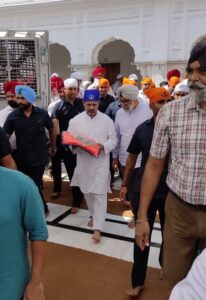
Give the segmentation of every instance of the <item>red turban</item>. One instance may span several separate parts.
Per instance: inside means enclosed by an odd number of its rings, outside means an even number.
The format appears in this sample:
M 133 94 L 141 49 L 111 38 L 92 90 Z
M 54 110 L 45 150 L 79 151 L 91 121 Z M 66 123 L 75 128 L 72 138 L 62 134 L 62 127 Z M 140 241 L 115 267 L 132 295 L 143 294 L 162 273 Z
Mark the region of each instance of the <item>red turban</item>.
M 105 78 L 106 76 L 106 71 L 103 67 L 99 66 L 97 67 L 93 70 L 93 74 L 94 78 L 98 78 L 99 75 L 102 75 L 100 76 Z
M 177 69 L 171 69 L 173 70 L 169 70 L 167 74 L 167 77 L 168 81 L 170 78 L 175 76 L 176 77 L 180 78 L 181 76 L 180 71 Z
M 15 94 L 15 87 L 18 85 L 23 85 L 23 83 L 13 80 L 9 81 L 8 81 L 4 83 L 3 88 L 5 95 L 9 92 L 13 94 L 14 96 Z
M 52 91 L 55 87 L 58 91 L 63 87 L 64 87 L 64 83 L 62 79 L 62 78 L 56 76 L 52 76 L 54 77 L 51 77 L 50 82 L 51 80 L 51 89 Z
M 150 104 L 152 104 L 158 102 L 160 100 L 170 100 L 171 98 L 171 96 L 169 92 L 164 88 L 160 88 L 162 87 L 158 88 L 151 88 L 144 91 L 145 95 L 149 98 L 150 102 Z

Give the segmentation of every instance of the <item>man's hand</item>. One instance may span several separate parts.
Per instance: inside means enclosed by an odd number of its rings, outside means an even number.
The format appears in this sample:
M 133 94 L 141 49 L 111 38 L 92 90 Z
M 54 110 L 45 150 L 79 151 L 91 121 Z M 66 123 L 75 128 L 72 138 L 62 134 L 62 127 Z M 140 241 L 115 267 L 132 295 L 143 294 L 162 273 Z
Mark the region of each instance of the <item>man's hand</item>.
M 140 248 L 143 252 L 146 246 L 147 248 L 149 245 L 149 241 L 150 229 L 149 224 L 147 220 L 137 220 L 135 230 L 135 237 L 136 243 Z
M 118 171 L 118 159 L 113 159 L 112 162 L 112 167 L 115 172 Z
M 43 285 L 42 282 L 41 282 L 37 284 L 35 284 L 31 282 L 30 281 L 25 290 L 25 291 L 24 295 L 23 300 L 45 300 L 44 291 Z
M 99 146 L 101 150 L 105 148 L 104 147 L 102 143 L 101 145 L 99 142 L 98 146 Z
M 121 186 L 120 193 L 120 200 L 123 201 L 124 201 L 127 193 L 127 187 L 125 186 Z

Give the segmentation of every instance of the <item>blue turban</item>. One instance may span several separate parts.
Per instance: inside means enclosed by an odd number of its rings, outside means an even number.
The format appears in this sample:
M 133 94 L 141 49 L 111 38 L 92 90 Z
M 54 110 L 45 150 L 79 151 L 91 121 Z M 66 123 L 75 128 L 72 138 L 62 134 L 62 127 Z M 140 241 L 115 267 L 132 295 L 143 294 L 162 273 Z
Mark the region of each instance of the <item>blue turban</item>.
M 87 102 L 90 101 L 99 101 L 100 97 L 99 91 L 95 89 L 87 89 L 89 90 L 85 90 L 83 100 Z
M 17 95 L 21 94 L 28 102 L 32 104 L 36 99 L 36 94 L 34 90 L 28 86 L 24 85 L 18 85 L 15 87 L 15 91 L 16 95 Z

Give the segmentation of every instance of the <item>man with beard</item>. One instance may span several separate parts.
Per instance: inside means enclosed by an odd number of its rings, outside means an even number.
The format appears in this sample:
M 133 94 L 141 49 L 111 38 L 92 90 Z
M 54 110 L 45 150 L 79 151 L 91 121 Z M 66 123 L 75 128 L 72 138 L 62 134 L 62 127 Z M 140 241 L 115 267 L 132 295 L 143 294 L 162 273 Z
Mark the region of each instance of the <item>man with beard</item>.
M 4 124 L 7 117 L 14 109 L 18 107 L 18 105 L 16 101 L 15 88 L 18 85 L 23 84 L 16 81 L 12 80 L 10 81 L 6 81 L 3 86 L 3 88 L 6 98 L 8 105 L 6 106 L 1 110 L 0 111 L 0 125 L 2 128 Z M 15 157 L 16 141 L 15 134 L 12 134 L 9 141 L 12 149 L 12 153 L 13 157 Z
M 19 108 L 10 113 L 7 118 L 4 125 L 4 130 L 9 137 L 14 132 L 16 136 L 17 149 L 16 154 L 16 161 L 18 169 L 33 179 L 39 189 L 46 213 L 48 212 L 48 208 L 41 192 L 41 183 L 45 167 L 48 162 L 47 137 L 46 139 L 45 127 L 48 130 L 51 142 L 51 154 L 54 155 L 56 150 L 56 133 L 51 119 L 46 111 L 33 105 L 33 103 L 36 99 L 36 94 L 34 90 L 27 86 L 17 85 L 15 89 L 16 94 L 16 98 Z
M 69 78 L 64 81 L 65 100 L 58 103 L 54 108 L 52 112 L 52 118 L 55 125 L 56 129 L 59 134 L 57 137 L 57 155 L 62 158 L 66 168 L 66 170 L 70 180 L 71 180 L 76 166 L 76 157 L 69 148 L 63 147 L 61 144 L 61 132 L 67 130 L 71 119 L 80 113 L 84 111 L 84 107 L 81 99 L 77 97 L 78 89 L 78 83 L 76 79 L 72 78 Z M 72 191 L 73 201 L 72 206 L 71 213 L 77 213 L 81 205 L 83 199 L 83 195 L 78 187 L 74 186 L 76 187 L 72 187 Z M 61 189 L 61 181 L 59 180 L 52 195 L 54 197 L 59 196 Z
M 149 157 L 143 177 L 141 189 L 140 204 L 137 216 L 136 231 L 136 241 L 139 247 L 143 250 L 149 245 L 149 236 L 150 232 L 148 220 L 148 209 L 160 178 L 168 151 L 172 152 L 170 155 L 169 168 L 167 182 L 170 191 L 166 200 L 164 236 L 164 258 L 163 265 L 165 274 L 171 286 L 173 286 L 185 277 L 190 269 L 192 264 L 198 253 L 206 247 L 206 183 L 205 179 L 206 171 L 206 145 L 205 141 L 206 133 L 206 44 L 198 43 L 191 52 L 187 67 L 189 88 L 190 90 L 189 95 L 177 101 L 173 101 L 161 109 L 156 119 L 154 135 Z
M 98 243 L 101 238 L 101 231 L 102 231 L 106 215 L 107 207 L 107 192 L 111 192 L 110 187 L 110 171 L 109 169 L 110 153 L 116 145 L 116 135 L 113 121 L 107 116 L 99 111 L 98 110 L 100 96 L 98 90 L 86 90 L 83 97 L 85 111 L 80 114 L 71 120 L 69 126 L 68 131 L 75 136 L 77 135 L 94 140 L 95 142 L 99 144 L 101 151 L 98 157 L 95 157 L 83 150 L 79 148 L 75 150 L 77 154 L 77 163 L 71 183 L 72 186 L 80 187 L 81 190 L 84 195 L 92 220 L 91 219 L 87 225 L 94 228 L 93 240 Z
M 127 149 L 134 133 L 136 128 L 142 123 L 153 116 L 152 112 L 149 107 L 149 103 L 138 98 L 139 91 L 137 87 L 133 85 L 123 85 L 120 89 L 120 96 L 119 100 L 122 107 L 121 109 L 117 111 L 115 122 L 115 126 L 117 134 L 118 141 L 117 145 L 113 151 L 113 160 L 112 164 L 115 171 L 119 168 L 121 178 L 123 178 L 124 174 L 125 167 L 128 155 Z M 128 193 L 125 199 L 124 204 L 129 206 L 131 204 L 134 184 L 138 177 L 138 171 L 140 166 L 141 160 L 141 156 L 139 155 L 132 175 L 127 185 Z M 129 227 L 134 227 L 134 222 L 129 223 Z

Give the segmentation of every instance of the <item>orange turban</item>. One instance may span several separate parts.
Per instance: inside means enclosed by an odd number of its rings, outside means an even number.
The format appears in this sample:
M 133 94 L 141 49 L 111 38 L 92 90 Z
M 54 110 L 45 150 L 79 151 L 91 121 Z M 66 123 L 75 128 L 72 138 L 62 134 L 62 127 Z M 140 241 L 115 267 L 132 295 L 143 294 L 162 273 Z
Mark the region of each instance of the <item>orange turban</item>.
M 101 78 L 99 81 L 99 86 L 101 86 L 105 85 L 110 86 L 109 80 L 105 78 Z
M 179 82 L 180 84 L 180 80 L 181 81 L 179 77 L 174 76 L 170 78 L 168 82 L 168 83 L 170 87 L 175 87 Z
M 152 104 L 158 102 L 160 100 L 167 100 L 171 99 L 171 96 L 169 92 L 164 88 L 152 88 L 145 90 L 144 93 L 149 99 L 150 100 L 150 104 Z
M 136 87 L 137 83 L 133 80 L 128 79 L 130 78 L 125 77 L 124 76 L 122 85 L 135 85 Z
M 147 77 L 143 78 L 143 80 L 141 81 L 141 85 L 143 85 L 147 83 L 149 83 L 150 88 L 155 88 L 155 85 L 152 79 L 148 77 Z

